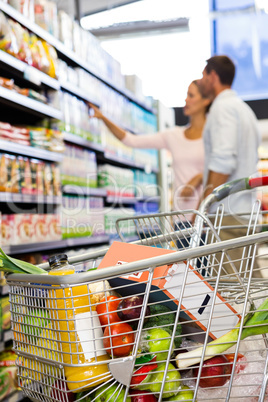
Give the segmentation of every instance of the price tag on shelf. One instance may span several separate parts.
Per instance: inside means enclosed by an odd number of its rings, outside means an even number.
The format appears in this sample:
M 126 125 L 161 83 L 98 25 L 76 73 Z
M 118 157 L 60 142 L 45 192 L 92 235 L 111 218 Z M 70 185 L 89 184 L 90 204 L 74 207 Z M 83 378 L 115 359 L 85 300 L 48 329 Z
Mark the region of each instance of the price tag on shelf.
M 10 330 L 6 331 L 4 331 L 4 337 L 3 335 L 4 339 L 4 343 L 5 342 L 12 340 L 12 331 Z
M 9 293 L 10 288 L 9 285 L 5 284 L 7 285 L 3 285 L 2 288 L 2 295 L 8 295 Z
M 36 69 L 30 66 L 27 66 L 24 71 L 24 78 L 38 86 L 40 86 L 41 85 L 40 72 Z

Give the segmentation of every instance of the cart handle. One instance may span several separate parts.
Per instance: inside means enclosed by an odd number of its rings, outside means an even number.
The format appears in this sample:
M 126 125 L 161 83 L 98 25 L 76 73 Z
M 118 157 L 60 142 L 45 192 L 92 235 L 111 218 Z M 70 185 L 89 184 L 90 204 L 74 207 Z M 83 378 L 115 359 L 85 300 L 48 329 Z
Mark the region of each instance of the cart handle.
M 209 196 L 203 201 L 201 210 L 204 211 L 208 210 L 208 209 L 212 203 L 221 201 L 222 200 L 230 195 L 241 191 L 253 189 L 254 188 L 268 185 L 268 176 L 264 176 L 260 177 L 249 177 L 243 178 L 228 182 L 215 188 Z

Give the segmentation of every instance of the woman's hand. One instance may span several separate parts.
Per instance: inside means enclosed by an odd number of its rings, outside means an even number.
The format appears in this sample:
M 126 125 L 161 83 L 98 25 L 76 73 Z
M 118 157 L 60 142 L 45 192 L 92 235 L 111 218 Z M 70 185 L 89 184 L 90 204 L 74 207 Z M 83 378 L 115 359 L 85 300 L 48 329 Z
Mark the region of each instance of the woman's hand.
M 184 187 L 181 192 L 180 195 L 182 198 L 189 198 L 193 196 L 195 192 L 196 189 L 200 186 L 202 182 L 203 176 L 202 174 L 198 174 L 192 178 Z
M 88 106 L 94 111 L 94 115 L 89 117 L 94 117 L 100 119 L 104 118 L 103 117 L 103 115 L 98 107 L 93 104 L 89 102 L 88 101 Z

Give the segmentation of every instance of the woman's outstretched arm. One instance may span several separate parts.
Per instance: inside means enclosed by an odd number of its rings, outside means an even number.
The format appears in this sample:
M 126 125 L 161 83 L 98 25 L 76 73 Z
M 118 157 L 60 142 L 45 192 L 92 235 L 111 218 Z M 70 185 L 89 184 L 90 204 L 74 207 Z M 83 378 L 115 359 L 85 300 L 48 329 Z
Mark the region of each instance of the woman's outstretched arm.
M 94 117 L 101 119 L 112 133 L 116 136 L 115 137 L 121 141 L 125 138 L 126 134 L 126 131 L 118 126 L 110 120 L 105 116 L 102 113 L 99 108 L 94 105 L 90 103 L 88 103 L 89 107 L 94 110 Z

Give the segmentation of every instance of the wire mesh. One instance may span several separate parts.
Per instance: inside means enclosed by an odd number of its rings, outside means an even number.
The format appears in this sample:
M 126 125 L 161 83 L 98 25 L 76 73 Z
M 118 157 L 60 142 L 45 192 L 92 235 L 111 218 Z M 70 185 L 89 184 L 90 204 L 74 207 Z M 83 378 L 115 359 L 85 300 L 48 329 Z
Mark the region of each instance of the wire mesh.
M 235 328 L 239 322 L 244 322 L 249 313 L 253 314 L 268 296 L 268 282 L 265 278 L 261 280 L 252 277 L 258 250 L 267 243 L 268 233 L 258 233 L 228 242 L 216 241 L 212 244 L 172 252 L 157 258 L 113 267 L 103 268 L 87 273 L 56 277 L 45 275 L 34 276 L 10 275 L 7 279 L 10 286 L 10 296 L 14 349 L 18 355 L 18 382 L 25 394 L 34 400 L 45 401 L 79 400 L 84 401 L 115 400 L 129 402 L 130 397 L 139 392 L 149 395 L 159 401 L 175 398 L 187 391 L 181 387 L 189 387 L 189 400 L 208 401 L 213 400 L 252 401 L 266 395 L 267 360 L 267 342 L 261 331 L 244 339 L 242 335 L 246 325 Z M 206 364 L 210 356 L 209 342 L 224 335 L 229 331 L 234 331 L 236 335 L 232 340 L 230 349 L 223 347 L 216 355 L 223 359 L 211 366 L 215 369 L 206 376 L 199 368 Z M 239 247 L 248 247 L 249 251 L 245 256 L 247 275 L 232 273 L 223 274 L 224 266 L 231 262 L 225 260 L 229 250 Z M 127 305 L 122 309 L 124 321 L 113 321 L 112 315 L 118 312 L 118 308 L 109 304 L 112 295 L 121 303 L 134 296 L 139 298 L 139 315 L 131 318 L 128 314 L 131 306 Z M 126 344 L 116 344 L 118 323 L 131 326 L 129 332 L 124 328 L 123 336 L 130 339 Z M 209 269 L 212 274 L 206 278 L 199 273 Z M 101 323 L 104 316 L 107 320 L 106 326 Z M 257 328 L 267 325 L 265 319 Z M 234 361 L 226 359 L 228 353 Z M 267 305 L 262 310 L 267 315 Z M 140 384 L 142 372 L 144 382 Z M 215 268 L 216 254 L 218 263 Z M 225 339 L 221 344 L 229 343 Z

